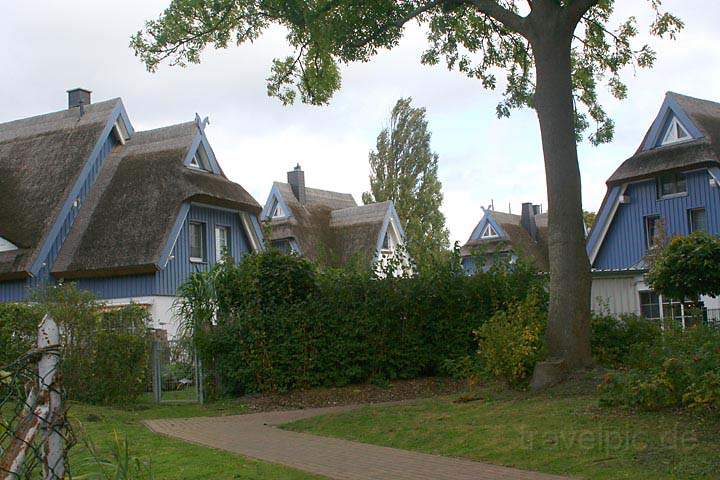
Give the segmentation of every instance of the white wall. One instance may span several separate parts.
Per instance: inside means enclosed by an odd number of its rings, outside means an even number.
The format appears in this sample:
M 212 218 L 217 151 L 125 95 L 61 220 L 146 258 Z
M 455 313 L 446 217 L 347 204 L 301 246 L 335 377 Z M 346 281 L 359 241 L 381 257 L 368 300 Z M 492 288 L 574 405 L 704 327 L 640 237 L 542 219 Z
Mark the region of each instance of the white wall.
M 623 277 L 607 277 L 603 276 L 593 278 L 591 294 L 592 303 L 591 303 L 593 311 L 602 312 L 608 312 L 615 315 L 626 314 L 640 314 L 639 298 L 638 291 L 642 289 L 642 277 L 625 276 Z
M 109 306 L 121 306 L 133 303 L 146 307 L 150 313 L 152 320 L 152 327 L 158 329 L 167 331 L 168 338 L 173 338 L 178 335 L 179 325 L 179 319 L 175 313 L 174 308 L 174 303 L 177 297 L 163 296 L 146 296 L 139 297 L 116 299 L 109 300 L 102 302 Z

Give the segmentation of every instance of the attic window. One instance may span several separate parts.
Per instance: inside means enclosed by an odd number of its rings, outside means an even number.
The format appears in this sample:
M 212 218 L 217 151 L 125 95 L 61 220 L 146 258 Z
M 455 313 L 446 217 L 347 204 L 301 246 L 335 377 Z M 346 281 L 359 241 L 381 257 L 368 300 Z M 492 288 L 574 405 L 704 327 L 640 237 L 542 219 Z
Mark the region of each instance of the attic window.
M 2 237 L 0 237 L 0 252 L 12 251 L 18 249 L 18 247 L 14 245 L 14 244 L 7 240 Z
M 488 224 L 483 231 L 481 235 L 481 238 L 485 239 L 492 238 L 497 238 L 498 236 L 497 232 L 491 224 Z
M 195 168 L 207 171 L 210 171 L 210 164 L 208 156 L 203 145 L 201 143 L 197 149 L 195 154 L 189 162 L 189 166 Z
M 678 120 L 676 117 L 673 117 L 668 128 L 666 133 L 661 143 L 661 146 L 667 145 L 691 139 L 691 137 L 687 131 Z
M 119 120 L 113 125 L 112 133 L 116 141 L 120 144 L 124 145 L 127 139 L 129 139 L 129 134 L 127 129 L 123 121 Z
M 286 215 L 281 205 L 276 201 L 273 207 L 271 217 L 274 218 L 281 218 L 286 216 Z

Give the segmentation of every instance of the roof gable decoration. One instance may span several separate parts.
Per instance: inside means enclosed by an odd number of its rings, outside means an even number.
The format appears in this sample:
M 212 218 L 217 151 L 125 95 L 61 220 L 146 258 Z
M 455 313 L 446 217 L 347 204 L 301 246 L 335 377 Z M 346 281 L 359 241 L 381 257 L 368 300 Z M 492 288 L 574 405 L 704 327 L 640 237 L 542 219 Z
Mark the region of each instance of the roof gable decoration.
M 291 211 L 288 207 L 279 191 L 277 185 L 273 185 L 272 189 L 264 206 L 260 217 L 263 221 L 268 220 L 285 218 L 289 218 L 293 216 Z
M 2 237 L 0 237 L 0 252 L 2 252 L 18 250 L 18 247 L 9 241 Z
M 645 151 L 664 146 L 697 139 L 704 137 L 702 133 L 674 98 L 671 94 L 667 95 L 663 104 L 650 129 L 642 148 Z
M 189 149 L 183 164 L 187 167 L 212 173 L 216 175 L 220 175 L 221 171 L 213 151 L 209 143 L 202 127 L 198 123 L 198 132 Z

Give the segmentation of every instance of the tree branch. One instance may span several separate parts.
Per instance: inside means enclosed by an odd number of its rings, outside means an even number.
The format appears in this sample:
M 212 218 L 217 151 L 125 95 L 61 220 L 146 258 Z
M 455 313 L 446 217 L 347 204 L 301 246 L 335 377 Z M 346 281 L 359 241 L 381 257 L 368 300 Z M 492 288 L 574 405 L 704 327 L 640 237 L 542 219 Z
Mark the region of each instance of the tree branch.
M 408 22 L 432 9 L 445 4 L 448 0 L 433 0 L 412 10 L 402 17 L 393 22 L 386 24 L 378 31 L 374 33 L 373 37 L 367 38 L 359 42 L 353 44 L 354 47 L 359 48 L 364 47 L 375 39 L 374 37 L 380 36 L 393 28 L 401 28 Z
M 594 6 L 598 4 L 599 0 L 572 0 L 570 4 L 566 8 L 566 15 L 568 20 L 573 27 L 577 25 L 586 13 Z
M 506 28 L 521 34 L 525 36 L 527 32 L 526 19 L 507 8 L 502 6 L 495 0 L 468 0 L 480 12 L 499 21 Z

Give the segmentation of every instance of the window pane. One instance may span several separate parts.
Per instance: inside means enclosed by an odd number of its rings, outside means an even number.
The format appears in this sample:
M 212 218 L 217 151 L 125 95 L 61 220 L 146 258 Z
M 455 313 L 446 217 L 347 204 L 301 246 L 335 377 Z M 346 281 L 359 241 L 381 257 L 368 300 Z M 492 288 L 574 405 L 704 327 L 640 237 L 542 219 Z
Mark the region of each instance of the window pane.
M 705 209 L 696 209 L 690 211 L 690 232 L 699 231 L 707 231 L 707 218 Z
M 205 260 L 204 252 L 203 229 L 202 225 L 198 223 L 189 223 L 190 249 L 190 257 L 194 259 L 198 259 Z

